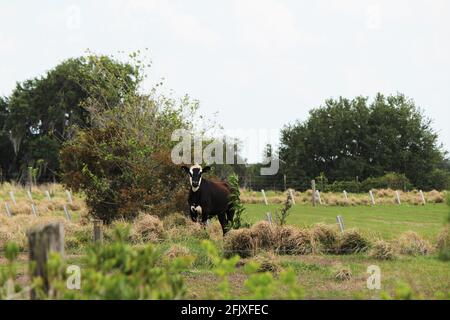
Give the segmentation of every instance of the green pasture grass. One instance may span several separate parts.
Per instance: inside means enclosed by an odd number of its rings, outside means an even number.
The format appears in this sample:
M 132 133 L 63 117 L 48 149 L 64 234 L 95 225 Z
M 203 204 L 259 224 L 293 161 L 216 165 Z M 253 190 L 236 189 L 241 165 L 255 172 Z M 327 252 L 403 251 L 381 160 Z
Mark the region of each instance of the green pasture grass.
M 319 223 L 336 224 L 336 215 L 341 215 L 344 220 L 345 229 L 357 228 L 366 234 L 374 238 L 380 238 L 388 240 L 396 237 L 403 232 L 411 230 L 416 232 L 428 240 L 434 240 L 442 227 L 448 214 L 448 207 L 444 204 L 428 204 L 423 206 L 405 205 L 350 206 L 352 207 L 328 206 L 294 205 L 291 209 L 286 223 L 289 224 L 305 227 Z M 246 209 L 245 216 L 251 222 L 255 222 L 266 219 L 266 213 L 271 211 L 273 218 L 276 210 L 280 211 L 282 205 L 246 204 Z

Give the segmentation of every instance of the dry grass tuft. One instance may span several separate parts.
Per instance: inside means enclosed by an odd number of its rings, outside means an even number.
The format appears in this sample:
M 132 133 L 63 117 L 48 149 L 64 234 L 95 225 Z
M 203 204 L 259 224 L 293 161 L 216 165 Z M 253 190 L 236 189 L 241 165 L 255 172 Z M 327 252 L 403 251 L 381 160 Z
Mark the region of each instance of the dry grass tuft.
M 251 230 L 246 228 L 241 229 L 232 230 L 225 236 L 224 243 L 224 252 L 225 256 L 229 257 L 237 254 L 243 258 L 250 257 L 255 254 L 255 242 L 252 236 Z
M 422 238 L 416 233 L 412 231 L 407 231 L 400 236 L 397 240 L 396 243 L 398 247 L 398 251 L 402 254 L 416 256 L 429 254 L 432 250 L 432 247 L 430 243 Z
M 352 276 L 352 273 L 350 268 L 345 266 L 340 266 L 340 265 L 336 267 L 335 275 L 335 279 L 339 281 L 347 281 L 351 280 Z
M 146 214 L 142 214 L 144 215 L 139 216 L 137 220 L 133 223 L 133 237 L 135 241 L 140 242 L 138 241 L 147 242 L 158 242 L 162 241 L 165 237 L 165 232 L 162 221 L 158 217 Z
M 370 252 L 370 256 L 376 259 L 381 260 L 393 260 L 395 257 L 395 251 L 393 247 L 389 242 L 381 240 L 375 242 Z
M 444 250 L 450 248 L 450 226 L 448 225 L 446 225 L 439 233 L 437 238 L 437 242 L 436 246 L 437 250 Z
M 169 229 L 175 227 L 182 226 L 186 226 L 190 222 L 186 216 L 181 213 L 174 213 L 167 216 L 163 219 L 163 224 L 165 229 Z
M 310 231 L 306 229 L 298 229 L 294 227 L 290 226 L 281 226 L 277 228 L 276 235 L 276 252 L 282 254 L 298 255 L 302 255 L 312 253 L 312 235 Z
M 255 242 L 256 249 L 270 249 L 274 247 L 276 239 L 276 231 L 274 227 L 267 221 L 260 221 L 252 226 L 251 231 L 253 237 Z
M 370 246 L 370 242 L 356 229 L 347 230 L 340 236 L 338 248 L 338 253 L 343 254 L 349 254 L 363 252 L 367 251 Z
M 323 224 L 317 224 L 312 228 L 311 233 L 312 231 L 313 247 L 315 252 L 332 253 L 336 251 L 337 244 L 339 236 L 336 226 L 332 226 Z
M 270 272 L 276 275 L 280 272 L 282 268 L 281 267 L 279 263 L 279 259 L 272 253 L 267 253 L 263 255 L 259 255 L 254 258 L 254 261 L 259 264 L 258 272 Z
M 186 257 L 191 256 L 191 252 L 190 252 L 189 248 L 186 247 L 181 245 L 176 244 L 171 247 L 165 252 L 165 256 L 170 260 L 181 257 Z

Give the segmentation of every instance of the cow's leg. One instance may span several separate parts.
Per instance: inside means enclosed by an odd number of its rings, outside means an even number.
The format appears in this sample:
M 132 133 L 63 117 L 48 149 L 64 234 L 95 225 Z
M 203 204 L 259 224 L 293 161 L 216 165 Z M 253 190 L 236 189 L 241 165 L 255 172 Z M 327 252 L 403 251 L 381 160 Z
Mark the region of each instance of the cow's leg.
M 218 218 L 222 228 L 223 233 L 224 237 L 225 235 L 229 230 L 229 223 L 227 219 L 226 212 L 223 212 L 218 215 Z

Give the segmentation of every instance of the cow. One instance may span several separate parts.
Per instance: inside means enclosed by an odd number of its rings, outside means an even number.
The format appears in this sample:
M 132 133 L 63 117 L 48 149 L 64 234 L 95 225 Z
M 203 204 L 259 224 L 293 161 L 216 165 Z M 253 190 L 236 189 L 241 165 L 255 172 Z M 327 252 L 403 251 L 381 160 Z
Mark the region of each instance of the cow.
M 232 206 L 230 203 L 230 186 L 225 182 L 217 182 L 208 180 L 202 177 L 202 174 L 210 171 L 211 167 L 206 165 L 203 169 L 200 165 L 196 164 L 190 167 L 182 166 L 183 171 L 189 176 L 190 184 L 190 189 L 188 199 L 191 219 L 195 222 L 201 222 L 204 226 L 209 218 L 217 215 L 224 235 L 226 234 L 233 219 L 234 213 Z

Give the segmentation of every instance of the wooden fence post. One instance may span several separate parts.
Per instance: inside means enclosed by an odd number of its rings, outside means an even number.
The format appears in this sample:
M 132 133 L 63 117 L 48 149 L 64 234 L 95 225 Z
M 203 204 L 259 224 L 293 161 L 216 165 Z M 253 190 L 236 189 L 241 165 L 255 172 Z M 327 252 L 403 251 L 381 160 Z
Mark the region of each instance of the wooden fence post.
M 348 195 L 346 190 L 343 191 L 343 192 L 345 200 L 348 201 Z
M 316 206 L 316 184 L 315 180 L 313 180 L 311 181 L 312 191 L 312 200 L 313 206 Z
M 31 204 L 31 209 L 32 213 L 36 218 L 37 216 L 37 209 L 34 203 Z
M 34 201 L 33 200 L 32 194 L 30 190 L 27 190 L 27 194 L 30 201 Z
M 45 194 L 48 200 L 51 200 L 51 196 L 49 191 L 47 190 L 46 189 Z
M 64 233 L 63 224 L 59 223 L 52 223 L 32 229 L 28 231 L 29 252 L 29 256 L 31 275 L 30 275 L 32 279 L 38 277 L 42 278 L 43 284 L 42 288 L 45 294 L 48 294 L 50 288 L 49 284 L 47 268 L 47 260 L 51 252 L 55 252 L 64 255 Z M 33 288 L 30 293 L 30 298 L 34 300 L 38 299 L 37 294 Z
M 318 190 L 316 190 L 317 198 L 319 200 L 319 204 L 322 205 L 323 204 L 321 198 L 320 191 Z
M 102 228 L 103 224 L 103 221 L 99 219 L 96 219 L 92 222 L 94 222 L 93 233 L 93 239 L 95 243 L 103 244 L 103 232 Z
M 66 219 L 70 221 L 71 221 L 71 216 L 68 210 L 66 205 L 64 204 L 63 206 L 64 212 L 66 216 Z
M 269 213 L 266 213 L 267 220 L 271 225 L 272 223 L 272 216 L 270 212 L 268 212 Z

